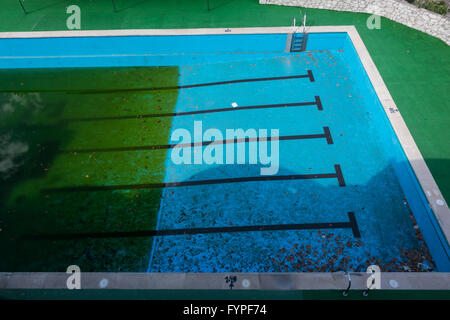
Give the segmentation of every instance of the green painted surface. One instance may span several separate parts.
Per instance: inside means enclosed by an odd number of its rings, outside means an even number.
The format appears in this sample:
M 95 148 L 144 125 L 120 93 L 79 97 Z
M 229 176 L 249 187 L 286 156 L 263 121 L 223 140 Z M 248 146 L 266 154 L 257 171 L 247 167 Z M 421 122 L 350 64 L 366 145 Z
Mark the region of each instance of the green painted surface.
M 308 25 L 355 25 L 386 83 L 433 175 L 447 200 L 450 199 L 450 145 L 450 131 L 448 127 L 450 120 L 450 77 L 450 49 L 445 43 L 436 38 L 383 18 L 380 30 L 369 30 L 366 26 L 367 14 L 350 13 L 311 9 L 302 9 L 307 13 Z M 115 0 L 118 12 L 114 13 L 111 1 L 105 0 L 93 1 L 29 0 L 24 3 L 29 13 L 25 15 L 17 0 L 4 0 L 0 12 L 0 31 L 22 31 L 67 30 L 66 23 L 66 6 L 75 4 L 81 7 L 81 26 L 82 30 L 95 29 L 185 28 L 280 26 L 287 26 L 291 24 L 293 16 L 301 17 L 299 8 L 267 5 L 259 5 L 257 0 L 210 0 L 211 11 L 207 11 L 206 0 L 192 0 L 188 1 L 172 0 L 149 1 L 141 0 Z
M 46 192 L 47 188 L 74 186 L 103 186 L 125 184 L 163 182 L 166 150 L 149 150 L 126 152 L 76 152 L 80 149 L 167 144 L 170 130 L 170 117 L 140 118 L 141 114 L 174 112 L 178 90 L 126 91 L 122 89 L 175 86 L 178 82 L 178 67 L 153 67 L 149 68 L 90 68 L 68 69 L 11 70 L 0 73 L 0 141 L 2 160 L 0 167 L 0 250 L 2 257 L 0 264 L 0 271 L 65 271 L 68 265 L 75 264 L 85 271 L 145 271 L 148 263 L 152 238 L 93 239 L 56 241 L 22 239 L 26 235 L 43 234 L 89 232 L 121 232 L 154 229 L 161 196 L 161 189 L 141 190 L 56 193 Z M 106 120 L 80 121 L 81 118 L 117 117 L 134 115 L 126 120 Z M 109 93 L 90 93 L 107 89 Z

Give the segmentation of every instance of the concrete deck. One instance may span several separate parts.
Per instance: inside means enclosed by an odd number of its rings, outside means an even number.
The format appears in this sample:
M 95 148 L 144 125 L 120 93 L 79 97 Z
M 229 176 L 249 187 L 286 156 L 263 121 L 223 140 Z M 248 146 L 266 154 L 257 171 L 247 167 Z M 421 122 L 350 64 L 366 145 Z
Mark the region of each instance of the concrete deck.
M 244 273 L 233 274 L 217 273 L 86 273 L 81 272 L 80 277 L 81 289 L 95 289 L 148 290 L 230 290 L 229 284 L 224 278 L 231 275 L 237 277 L 232 290 L 345 290 L 348 286 L 348 276 L 343 273 L 255 273 L 248 274 Z M 434 273 L 381 273 L 380 279 L 381 281 L 380 290 L 450 290 L 450 273 Z M 67 289 L 67 281 L 70 275 L 66 273 L 0 273 L 0 289 Z M 365 273 L 351 273 L 351 290 L 366 290 L 369 275 Z

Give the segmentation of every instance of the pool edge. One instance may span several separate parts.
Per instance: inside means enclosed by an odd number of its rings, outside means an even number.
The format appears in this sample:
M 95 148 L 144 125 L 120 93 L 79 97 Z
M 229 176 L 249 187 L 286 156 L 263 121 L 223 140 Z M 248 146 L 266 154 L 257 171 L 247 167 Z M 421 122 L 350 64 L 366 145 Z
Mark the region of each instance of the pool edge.
M 348 275 L 342 272 L 332 273 L 213 273 L 122 273 L 118 272 L 102 273 L 80 272 L 80 289 L 127 290 L 230 290 L 230 284 L 225 278 L 231 275 L 236 276 L 232 290 L 279 290 L 283 291 L 302 290 L 345 290 L 348 286 Z M 436 272 L 432 273 L 422 272 L 417 273 L 409 272 L 381 272 L 379 276 L 379 288 L 374 290 L 449 290 L 449 273 Z M 67 283 L 71 281 L 72 274 L 61 272 L 50 273 L 42 272 L 16 272 L 12 273 L 0 273 L 0 290 L 19 289 L 67 289 Z M 351 273 L 351 290 L 367 290 L 367 281 L 370 275 L 363 272 Z

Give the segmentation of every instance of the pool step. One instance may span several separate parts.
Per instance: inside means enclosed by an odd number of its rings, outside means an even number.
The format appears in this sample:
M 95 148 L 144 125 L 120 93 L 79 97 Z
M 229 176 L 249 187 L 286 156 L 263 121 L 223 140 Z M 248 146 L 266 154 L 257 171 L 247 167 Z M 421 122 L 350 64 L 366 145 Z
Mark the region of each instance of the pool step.
M 290 52 L 301 52 L 306 50 L 306 45 L 308 37 L 308 34 L 306 33 L 300 34 L 294 33 L 292 37 Z

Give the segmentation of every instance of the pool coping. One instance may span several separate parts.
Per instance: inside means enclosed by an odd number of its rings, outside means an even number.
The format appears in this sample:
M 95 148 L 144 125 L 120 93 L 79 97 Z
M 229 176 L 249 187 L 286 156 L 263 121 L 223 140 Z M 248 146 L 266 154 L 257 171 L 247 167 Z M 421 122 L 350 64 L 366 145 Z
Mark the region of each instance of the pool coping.
M 353 44 L 389 120 L 406 155 L 427 200 L 448 243 L 450 243 L 450 210 L 399 111 L 388 89 L 361 38 L 355 26 L 313 26 L 305 28 L 308 33 L 347 33 Z M 301 27 L 257 27 L 255 28 L 212 28 L 190 29 L 139 29 L 117 30 L 84 30 L 62 31 L 24 32 L 0 32 L 0 39 L 15 38 L 43 38 L 66 37 L 95 37 L 118 36 L 156 36 L 179 35 L 210 35 L 233 34 L 269 34 L 284 33 L 288 34 L 294 31 L 301 32 Z M 52 281 L 53 273 L 16 273 L 0 273 L 0 289 L 4 286 L 5 279 L 14 279 L 18 277 L 30 285 L 37 284 L 43 279 L 49 279 L 40 284 L 45 287 L 48 281 Z M 321 278 L 333 288 L 332 282 L 329 278 L 318 273 L 296 274 L 278 275 L 276 277 L 302 279 L 300 283 L 309 283 L 311 288 L 301 285 L 301 289 L 316 289 L 321 286 L 315 282 Z M 154 277 L 148 277 L 158 282 L 157 287 L 170 289 L 174 287 L 172 274 L 161 273 Z M 410 286 L 417 289 L 427 289 L 430 278 L 425 278 L 419 273 Z M 201 285 L 191 279 L 199 274 L 182 273 L 177 275 L 176 279 L 184 284 Z M 215 274 L 201 274 L 202 280 L 211 278 L 211 286 L 207 289 L 213 289 Z M 445 282 L 437 275 L 441 273 L 433 273 L 440 281 L 433 282 L 440 289 Z M 268 274 L 247 274 L 256 275 L 259 279 L 272 276 Z M 129 273 L 105 273 L 112 276 L 121 274 L 126 278 Z M 36 275 L 36 281 L 27 280 L 30 274 Z M 217 274 L 218 279 L 223 279 L 223 275 Z M 450 289 L 450 285 L 448 283 L 445 289 Z M 444 273 L 447 278 L 449 273 Z M 184 285 L 184 290 L 189 288 Z M 177 284 L 177 288 L 181 285 Z
M 80 289 L 102 289 L 115 290 L 119 289 L 136 290 L 224 290 L 231 289 L 226 277 L 236 276 L 232 289 L 237 290 L 343 290 L 347 289 L 349 282 L 348 274 L 343 272 L 291 273 L 159 273 L 81 272 L 79 276 Z M 387 272 L 379 274 L 379 287 L 374 290 L 450 290 L 450 273 L 430 272 Z M 72 273 L 56 272 L 16 272 L 12 273 L 0 273 L 0 289 L 68 289 L 67 283 L 72 283 Z M 369 274 L 364 272 L 350 273 L 351 283 L 351 290 L 366 290 Z

